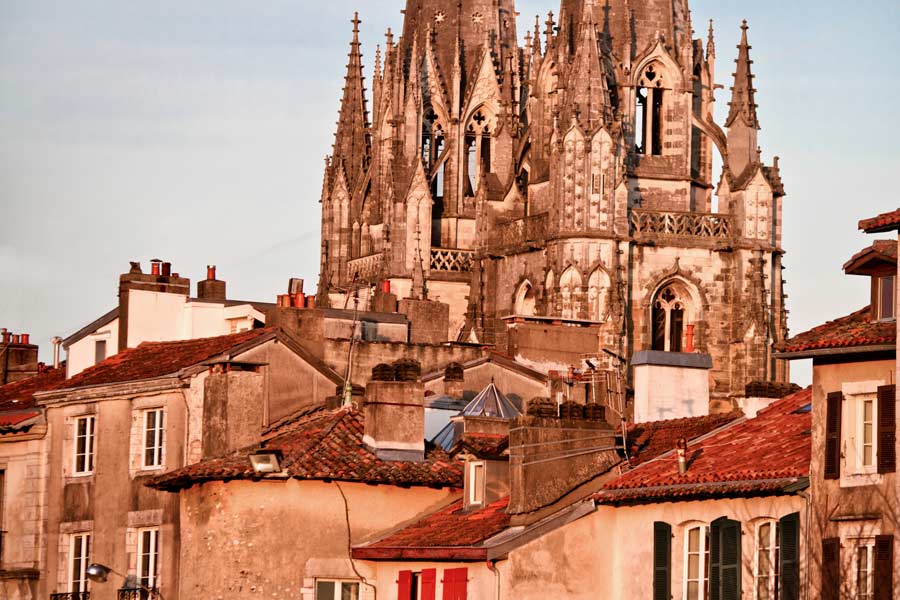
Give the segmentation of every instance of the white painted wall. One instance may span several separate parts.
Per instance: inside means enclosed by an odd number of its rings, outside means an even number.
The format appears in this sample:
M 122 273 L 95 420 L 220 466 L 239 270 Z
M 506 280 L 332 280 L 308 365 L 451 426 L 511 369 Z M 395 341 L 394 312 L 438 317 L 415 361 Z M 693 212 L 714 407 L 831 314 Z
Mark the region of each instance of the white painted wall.
M 709 414 L 709 380 L 708 369 L 686 368 L 645 364 L 634 366 L 635 393 L 634 422 L 639 423 L 705 415 Z

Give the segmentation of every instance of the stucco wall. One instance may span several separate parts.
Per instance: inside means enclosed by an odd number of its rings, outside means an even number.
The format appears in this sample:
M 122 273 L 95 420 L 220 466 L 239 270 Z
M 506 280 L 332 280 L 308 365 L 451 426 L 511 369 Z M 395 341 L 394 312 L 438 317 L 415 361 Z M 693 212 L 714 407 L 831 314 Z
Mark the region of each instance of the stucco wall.
M 98 328 L 95 332 L 82 338 L 69 346 L 66 351 L 66 363 L 67 377 L 71 377 L 78 373 L 95 364 L 95 342 L 99 340 L 106 340 L 106 352 L 108 357 L 118 353 L 119 319 L 114 319 L 108 324 Z
M 208 482 L 180 492 L 182 509 L 181 527 L 182 543 L 180 598 L 299 598 L 313 600 L 314 577 L 357 579 L 348 558 L 347 518 L 339 484 L 314 481 L 272 480 L 256 481 Z M 353 544 L 363 542 L 368 537 L 433 511 L 448 502 L 452 491 L 426 488 L 402 488 L 341 482 L 340 487 L 346 495 Z

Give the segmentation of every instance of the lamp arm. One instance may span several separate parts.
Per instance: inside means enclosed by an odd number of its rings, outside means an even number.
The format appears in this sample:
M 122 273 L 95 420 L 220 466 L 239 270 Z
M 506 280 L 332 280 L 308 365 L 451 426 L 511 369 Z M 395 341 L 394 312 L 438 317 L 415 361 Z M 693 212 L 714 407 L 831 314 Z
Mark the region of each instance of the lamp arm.
M 156 591 L 144 585 L 137 580 L 135 580 L 140 589 L 147 592 L 152 595 L 155 594 L 158 600 L 165 600 L 164 597 L 157 587 Z M 120 577 L 124 580 L 123 582 L 128 580 L 128 576 L 108 566 L 104 565 L 110 572 Z

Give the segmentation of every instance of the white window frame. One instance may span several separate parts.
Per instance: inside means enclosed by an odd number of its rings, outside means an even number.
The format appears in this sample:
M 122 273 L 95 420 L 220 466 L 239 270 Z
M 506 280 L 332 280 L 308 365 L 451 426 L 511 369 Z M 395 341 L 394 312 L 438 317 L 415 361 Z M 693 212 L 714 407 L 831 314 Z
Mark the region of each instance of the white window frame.
M 471 461 L 469 464 L 469 505 L 483 505 L 485 497 L 485 475 L 486 469 L 484 461 Z M 478 483 L 478 478 L 476 474 L 479 470 L 481 474 L 480 485 Z
M 158 527 L 137 529 L 137 559 L 135 571 L 138 581 L 143 585 L 151 589 L 159 587 L 159 566 L 160 544 L 160 532 Z M 145 572 L 143 567 L 144 563 L 143 559 L 145 555 L 149 556 L 149 562 L 147 571 Z M 148 539 L 145 543 L 145 534 Z
M 160 407 L 149 408 L 141 412 L 141 469 L 162 469 L 164 465 L 165 424 L 166 416 L 164 408 Z M 151 414 L 155 414 L 154 424 L 154 428 L 149 428 L 148 423 L 148 419 Z M 152 460 L 148 464 L 147 457 L 148 451 L 152 452 Z
M 683 564 L 682 597 L 686 600 L 688 599 L 688 583 L 695 581 L 699 583 L 697 600 L 706 600 L 708 592 L 708 572 L 709 550 L 708 545 L 709 525 L 700 523 L 692 523 L 684 527 L 683 546 Z M 698 579 L 689 579 L 689 563 L 691 555 L 690 549 L 690 533 L 695 530 L 699 530 L 698 569 Z
M 855 545 L 855 550 L 853 556 L 853 597 L 857 600 L 874 599 L 874 553 L 875 539 L 858 539 Z M 864 551 L 867 559 L 867 568 L 865 572 L 867 589 L 861 594 L 859 589 L 860 577 L 860 555 Z
M 877 393 L 860 396 L 857 400 L 855 408 L 856 412 L 856 462 L 857 472 L 870 473 L 877 472 Z M 865 406 L 871 401 L 871 421 L 865 421 Z M 865 446 L 871 446 L 871 460 L 868 465 L 865 461 Z M 865 443 L 865 435 L 866 423 L 869 423 L 870 431 L 870 443 Z
M 315 589 L 314 596 L 315 600 L 342 600 L 341 592 L 344 585 L 356 586 L 356 596 L 355 600 L 361 600 L 360 589 L 360 583 L 358 580 L 348 579 L 316 578 L 315 583 Z M 334 594 L 332 598 L 319 597 L 318 590 L 319 583 L 334 583 Z
M 841 436 L 841 466 L 840 483 L 841 487 L 852 487 L 878 484 L 883 476 L 877 472 L 877 419 L 878 411 L 877 388 L 886 383 L 882 379 L 847 383 L 842 385 L 843 400 L 841 409 L 842 413 Z M 872 464 L 868 466 L 863 464 L 863 421 L 864 401 L 869 399 L 873 401 L 872 444 Z
M 74 418 L 74 430 L 72 454 L 72 474 L 75 476 L 84 476 L 93 474 L 95 466 L 96 434 L 96 415 L 84 415 Z M 81 422 L 87 423 L 84 436 L 79 433 Z M 79 444 L 81 439 L 84 439 L 85 449 L 83 453 L 79 451 Z M 79 470 L 79 458 L 84 457 L 84 468 Z
M 92 540 L 92 536 L 90 532 L 78 532 L 70 535 L 69 544 L 67 587 L 69 593 L 89 591 L 89 581 L 86 574 L 86 570 L 90 562 L 90 553 Z M 75 549 L 77 541 L 80 541 L 81 552 L 76 555 Z M 76 561 L 80 562 L 76 568 Z
M 766 519 L 758 522 L 755 529 L 754 544 L 755 548 L 754 557 L 754 580 L 753 597 L 757 600 L 775 599 L 775 582 L 780 580 L 781 576 L 780 569 L 780 541 L 779 537 L 780 525 L 778 520 Z M 767 551 L 771 570 L 766 577 L 768 578 L 767 595 L 761 597 L 759 588 L 760 570 L 760 532 L 765 525 L 770 527 Z

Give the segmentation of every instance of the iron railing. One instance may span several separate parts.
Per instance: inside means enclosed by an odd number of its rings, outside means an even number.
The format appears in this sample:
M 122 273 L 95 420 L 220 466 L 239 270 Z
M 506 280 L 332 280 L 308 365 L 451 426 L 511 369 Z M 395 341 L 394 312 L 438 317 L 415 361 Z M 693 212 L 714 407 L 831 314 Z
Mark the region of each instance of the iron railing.
M 90 591 L 85 591 L 83 592 L 77 592 L 55 593 L 50 594 L 50 600 L 90 600 Z
M 145 589 L 137 588 L 123 588 L 118 590 L 117 600 L 159 600 L 161 596 L 156 588 Z

